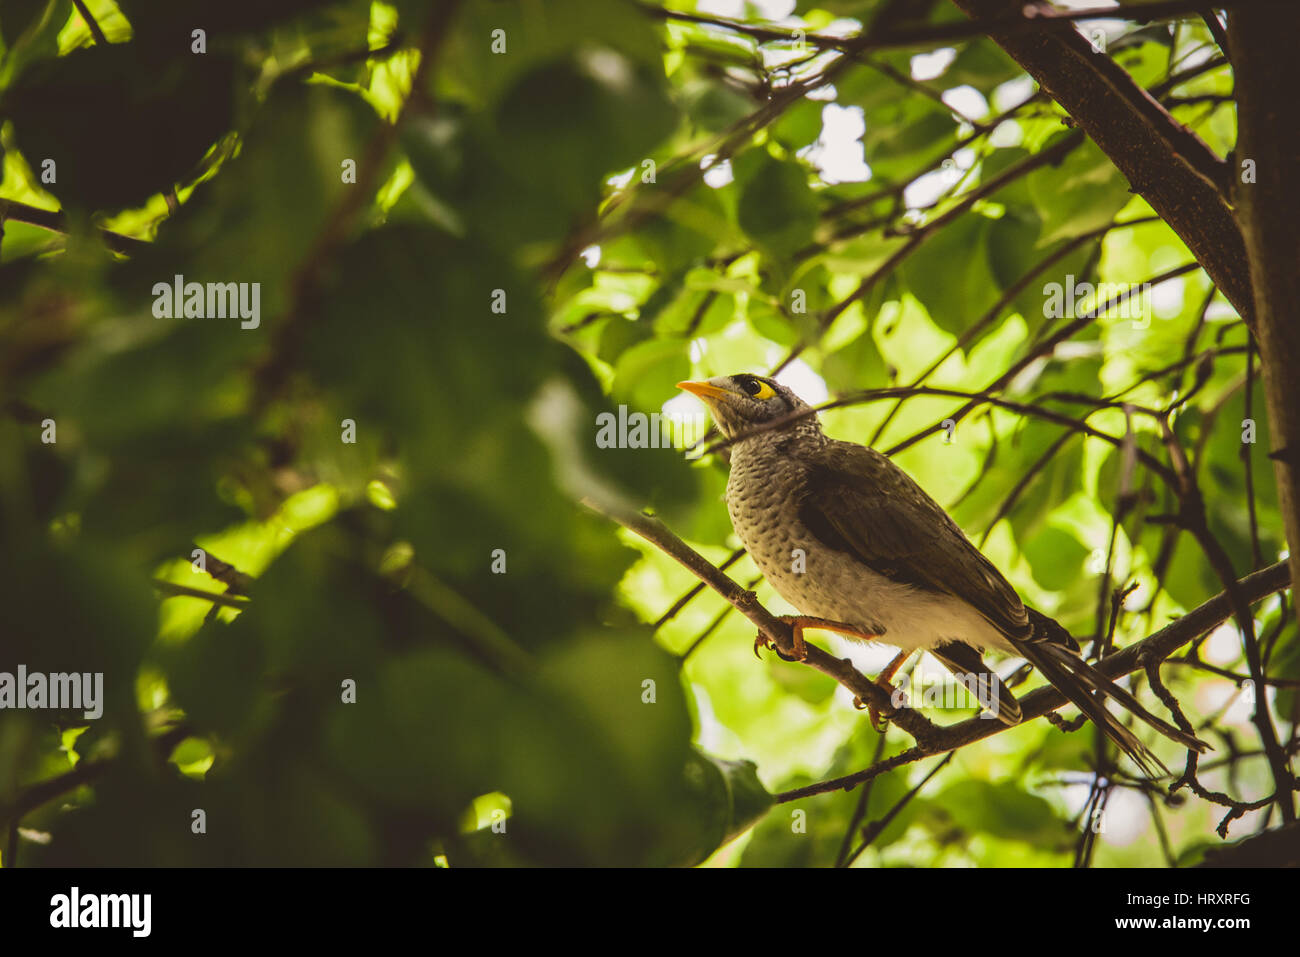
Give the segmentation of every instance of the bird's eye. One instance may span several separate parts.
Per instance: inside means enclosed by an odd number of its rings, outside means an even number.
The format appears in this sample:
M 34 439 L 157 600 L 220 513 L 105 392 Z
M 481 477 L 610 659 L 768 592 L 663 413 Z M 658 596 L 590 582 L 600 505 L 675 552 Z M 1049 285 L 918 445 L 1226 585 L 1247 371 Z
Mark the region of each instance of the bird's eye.
M 767 383 L 755 377 L 747 376 L 738 380 L 738 384 L 747 394 L 756 399 L 763 400 L 770 398 L 776 394 L 775 390 Z

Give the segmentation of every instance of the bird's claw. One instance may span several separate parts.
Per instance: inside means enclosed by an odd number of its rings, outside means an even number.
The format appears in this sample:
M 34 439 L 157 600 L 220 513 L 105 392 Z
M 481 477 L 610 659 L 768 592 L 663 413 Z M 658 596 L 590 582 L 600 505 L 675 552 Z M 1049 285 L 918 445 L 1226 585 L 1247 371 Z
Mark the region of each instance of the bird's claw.
M 781 650 L 770 638 L 760 631 L 754 642 L 754 655 L 761 660 L 760 649 L 769 649 L 775 651 L 778 657 L 787 662 L 804 662 L 807 657 L 807 650 L 806 645 L 801 636 L 796 633 L 794 640 L 794 656 L 784 654 Z
M 873 705 L 864 701 L 858 695 L 853 698 L 853 705 L 855 709 L 868 711 L 869 720 L 873 728 L 877 733 L 884 734 L 889 729 L 889 718 Z
M 868 711 L 869 720 L 874 730 L 880 734 L 885 734 L 888 730 L 890 723 L 888 716 L 884 715 L 876 708 L 869 706 Z
M 898 690 L 892 683 L 893 677 L 906 660 L 908 653 L 901 650 L 896 656 L 876 678 L 873 683 L 890 695 L 891 707 L 897 707 L 899 703 L 895 696 Z M 871 725 L 878 733 L 883 734 L 889 729 L 889 717 L 879 709 L 868 703 L 863 703 L 860 697 L 855 697 L 854 706 L 860 709 L 864 707 L 868 710 Z
M 766 648 L 776 651 L 776 657 L 785 662 L 805 662 L 809 656 L 809 647 L 804 640 L 799 628 L 793 628 L 792 643 L 794 655 L 785 654 L 775 642 L 761 631 L 754 639 L 754 657 L 762 661 L 763 655 L 759 653 L 759 649 Z

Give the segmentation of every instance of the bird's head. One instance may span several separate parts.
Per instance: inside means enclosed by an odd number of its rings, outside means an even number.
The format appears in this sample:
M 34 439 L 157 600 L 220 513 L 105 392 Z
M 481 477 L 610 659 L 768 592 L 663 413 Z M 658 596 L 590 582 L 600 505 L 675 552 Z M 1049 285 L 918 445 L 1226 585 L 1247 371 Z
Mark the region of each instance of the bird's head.
M 729 439 L 769 421 L 787 416 L 791 413 L 811 409 L 808 405 L 787 387 L 770 378 L 744 373 L 696 381 L 677 382 L 677 387 L 698 396 L 709 409 L 722 435 Z M 820 426 L 814 413 L 793 420 L 777 429 L 818 430 Z

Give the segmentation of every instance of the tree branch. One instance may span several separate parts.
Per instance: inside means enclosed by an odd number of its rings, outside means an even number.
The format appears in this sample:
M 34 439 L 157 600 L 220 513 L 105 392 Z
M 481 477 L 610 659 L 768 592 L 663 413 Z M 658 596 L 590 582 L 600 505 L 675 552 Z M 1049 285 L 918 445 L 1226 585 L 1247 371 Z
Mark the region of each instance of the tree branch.
M 852 394 L 803 410 L 795 411 L 752 427 L 730 438 L 720 439 L 705 449 L 704 454 L 714 453 L 752 435 L 782 427 L 800 419 L 828 410 L 879 400 L 920 395 L 965 398 L 970 400 L 970 408 L 984 404 L 1016 412 L 1027 417 L 1043 419 L 1075 432 L 1104 441 L 1119 449 L 1125 446 L 1124 440 L 1094 428 L 1081 419 L 1035 405 L 999 398 L 987 390 L 979 392 L 928 386 L 905 386 L 870 390 Z M 1135 457 L 1168 482 L 1175 478 L 1170 469 L 1145 450 L 1134 449 Z M 1091 400 L 1095 411 L 1102 408 L 1119 407 L 1123 403 L 1111 403 L 1106 400 Z M 1070 400 L 1075 398 L 1064 393 L 1039 397 Z M 1154 410 L 1142 410 L 1154 414 Z
M 116 756 L 81 761 L 75 767 L 60 775 L 39 782 L 20 792 L 10 806 L 0 806 L 0 821 L 8 821 L 15 825 L 29 813 L 58 796 L 97 779 L 120 759 Z M 164 732 L 152 741 L 154 751 L 159 760 L 165 761 L 179 744 L 193 733 L 193 727 L 187 722 L 183 722 Z
M 849 867 L 919 793 L 951 760 L 955 752 L 949 752 L 929 770 L 926 776 L 905 794 L 880 818 L 872 822 L 863 829 L 861 841 L 841 866 Z
M 1252 281 L 1257 322 L 1253 328 L 1260 355 L 1263 385 L 1273 447 L 1270 452 L 1277 484 L 1278 501 L 1290 550 L 1292 589 L 1300 588 L 1300 406 L 1295 397 L 1295 377 L 1300 367 L 1300 273 L 1295 262 L 1300 245 L 1300 167 L 1300 126 L 1294 122 L 1293 107 L 1300 94 L 1300 59 L 1295 56 L 1294 39 L 1300 29 L 1300 9 L 1293 4 L 1265 15 L 1257 9 L 1244 9 L 1229 19 L 1229 43 L 1237 53 L 1235 73 L 1239 121 L 1237 159 L 1253 161 L 1254 182 L 1235 182 L 1234 197 L 1239 208 Z
M 779 794 L 776 800 L 783 802 L 835 790 L 851 788 L 882 773 L 933 754 L 952 751 L 1006 730 L 1007 726 L 980 716 L 946 727 L 936 726 L 913 708 L 894 709 L 887 691 L 857 671 L 848 659 L 838 659 L 808 643 L 805 664 L 835 679 L 863 700 L 872 703 L 915 739 L 918 744 L 861 772 Z M 788 658 L 794 654 L 793 636 L 789 626 L 766 610 L 753 592 L 743 588 L 674 534 L 659 520 L 629 508 L 585 498 L 583 505 L 640 536 L 687 568 L 745 615 Z M 1225 591 L 1153 634 L 1098 662 L 1096 668 L 1112 679 L 1147 668 L 1233 615 L 1233 601 Z M 1252 604 L 1286 586 L 1287 564 L 1278 562 L 1237 582 L 1238 597 Z M 1069 703 L 1062 693 L 1048 684 L 1019 699 L 1025 721 L 1053 712 Z
M 365 153 L 358 165 L 358 180 L 331 212 L 293 275 L 291 282 L 291 304 L 287 315 L 276 327 L 268 356 L 255 372 L 256 405 L 263 408 L 283 387 L 301 344 L 322 277 L 331 261 L 345 243 L 358 218 L 375 197 L 384 160 L 397 144 L 401 131 L 412 114 L 421 108 L 431 116 L 436 103 L 425 104 L 427 78 L 435 67 L 444 43 L 458 14 L 459 0 L 447 0 L 434 6 L 419 36 L 419 60 L 412 73 L 410 91 L 393 124 L 383 124 L 367 145 Z
M 1232 171 L 1200 138 L 1179 123 L 1117 63 L 1099 51 L 1070 24 L 1054 22 L 1034 32 L 992 28 L 988 34 L 1060 104 L 1127 178 L 1133 190 L 1145 199 L 1184 242 L 1242 317 L 1253 324 L 1254 310 L 1245 245 L 1228 199 Z M 978 22 L 995 21 L 1022 7 L 1022 0 L 952 0 L 955 5 Z M 1156 18 L 1160 3 L 1143 6 Z M 1197 4 L 1188 4 L 1181 12 L 1197 13 Z M 1250 10 L 1274 0 L 1256 0 Z M 1276 34 L 1287 35 L 1275 26 Z
M 858 52 L 949 43 L 996 32 L 1013 35 L 1032 33 L 1058 24 L 1101 19 L 1127 19 L 1143 23 L 1174 16 L 1198 14 L 1207 7 L 1204 0 L 1158 0 L 1148 3 L 1067 10 L 1045 7 L 1033 8 L 1021 3 L 1012 4 L 1007 11 L 968 22 L 926 24 L 905 29 L 870 29 L 854 37 L 840 37 L 776 27 L 767 27 L 725 18 L 669 9 L 646 3 L 637 5 L 652 18 L 713 26 L 766 42 L 806 43 L 820 49 Z M 1215 0 L 1214 7 L 1228 8 L 1261 0 Z
M 84 0 L 72 0 L 73 4 L 84 21 L 85 21 L 96 44 L 102 46 L 107 45 L 108 41 L 100 26 L 85 4 Z
M 161 579 L 153 579 L 152 584 L 158 591 L 173 597 L 190 597 L 200 599 L 218 605 L 243 609 L 251 603 L 249 599 L 221 593 L 212 592 L 181 585 Z
M 65 215 L 60 211 L 46 210 L 10 199 L 0 199 L 0 223 L 7 221 L 21 222 L 56 233 L 67 234 L 68 226 Z M 122 254 L 129 254 L 148 247 L 152 243 L 106 229 L 99 230 L 107 245 L 115 252 Z
M 1166 420 L 1161 423 L 1164 438 L 1177 478 L 1174 488 L 1179 500 L 1178 523 L 1195 538 L 1211 567 L 1223 585 L 1232 605 L 1232 613 L 1241 632 L 1250 674 L 1258 690 L 1252 720 L 1259 734 L 1275 783 L 1275 795 L 1284 823 L 1296 820 L 1292 795 L 1294 781 L 1288 758 L 1278 740 L 1269 709 L 1261 658 L 1249 602 L 1239 587 L 1230 557 L 1209 528 L 1203 497 L 1185 454 Z

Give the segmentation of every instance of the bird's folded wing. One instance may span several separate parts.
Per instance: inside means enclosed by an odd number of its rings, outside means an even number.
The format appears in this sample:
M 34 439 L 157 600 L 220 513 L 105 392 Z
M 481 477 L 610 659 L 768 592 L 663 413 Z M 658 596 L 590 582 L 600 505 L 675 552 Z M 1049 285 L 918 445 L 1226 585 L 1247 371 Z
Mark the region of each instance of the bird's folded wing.
M 1027 640 L 1032 632 L 1028 615 L 1017 593 L 937 503 L 888 458 L 867 447 L 832 440 L 807 463 L 808 470 L 799 515 L 805 526 L 827 546 L 849 553 L 885 577 L 931 591 L 952 595 L 970 604 L 1006 635 Z

